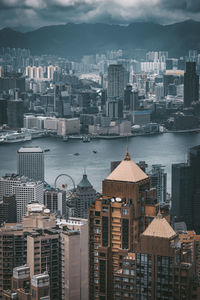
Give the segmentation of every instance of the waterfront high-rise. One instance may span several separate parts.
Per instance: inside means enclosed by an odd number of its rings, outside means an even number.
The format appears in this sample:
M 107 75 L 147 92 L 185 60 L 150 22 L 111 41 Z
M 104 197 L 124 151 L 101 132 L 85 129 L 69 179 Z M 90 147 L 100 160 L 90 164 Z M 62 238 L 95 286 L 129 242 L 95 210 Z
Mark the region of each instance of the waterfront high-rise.
M 159 209 L 159 206 L 156 199 L 156 190 L 151 187 L 151 180 L 130 158 L 128 150 L 124 159 L 103 182 L 103 193 L 102 197 L 96 200 L 95 204 L 92 205 L 89 211 L 89 299 L 114 299 L 114 273 L 122 265 L 123 257 L 127 256 L 130 251 L 134 251 L 139 240 L 141 234 L 156 215 Z
M 44 154 L 43 150 L 39 147 L 21 147 L 17 152 L 17 173 L 21 176 L 25 176 L 31 179 L 38 181 L 38 180 L 43 181 L 44 181 Z
M 199 100 L 199 77 L 196 73 L 196 63 L 194 62 L 187 62 L 186 65 L 186 71 L 184 75 L 184 107 L 191 107 L 192 102 L 195 102 Z
M 7 103 L 7 110 L 8 126 L 15 129 L 22 128 L 23 126 L 23 121 L 24 105 L 22 100 L 9 100 Z
M 108 70 L 108 84 L 107 97 L 108 101 L 115 100 L 123 100 L 124 96 L 124 73 L 125 71 L 123 65 L 119 64 L 120 65 L 115 64 L 117 65 L 112 64 L 114 65 L 109 65 Z

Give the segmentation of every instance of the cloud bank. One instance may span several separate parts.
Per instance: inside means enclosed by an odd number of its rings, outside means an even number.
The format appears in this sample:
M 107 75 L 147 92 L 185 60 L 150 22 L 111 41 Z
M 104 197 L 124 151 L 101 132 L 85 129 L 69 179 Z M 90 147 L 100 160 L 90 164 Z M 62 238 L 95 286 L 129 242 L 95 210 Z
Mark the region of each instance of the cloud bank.
M 200 0 L 0 0 L 0 27 L 26 27 L 26 26 L 35 28 L 48 25 L 61 24 L 70 22 L 79 23 L 95 23 L 97 22 L 113 24 L 128 24 L 135 21 L 149 21 L 162 24 L 167 24 L 179 22 L 190 19 L 200 21 Z

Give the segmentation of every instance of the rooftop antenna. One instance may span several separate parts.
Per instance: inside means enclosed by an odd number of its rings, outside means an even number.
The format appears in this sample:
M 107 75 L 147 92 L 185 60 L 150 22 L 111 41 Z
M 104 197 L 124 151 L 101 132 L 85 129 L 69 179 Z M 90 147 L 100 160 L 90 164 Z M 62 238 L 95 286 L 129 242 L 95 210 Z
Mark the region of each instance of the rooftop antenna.
M 127 161 L 131 160 L 130 157 L 128 149 L 128 134 L 127 136 L 127 141 L 126 150 L 126 154 L 124 160 Z

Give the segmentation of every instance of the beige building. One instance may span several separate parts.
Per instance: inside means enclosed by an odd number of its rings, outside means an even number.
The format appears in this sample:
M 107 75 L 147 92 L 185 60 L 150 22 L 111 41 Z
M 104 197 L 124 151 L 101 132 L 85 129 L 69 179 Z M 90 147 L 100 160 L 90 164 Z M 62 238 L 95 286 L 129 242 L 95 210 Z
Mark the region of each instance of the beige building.
M 66 118 L 61 118 L 59 119 L 58 120 L 58 127 L 57 134 L 60 136 L 64 136 L 70 134 L 79 134 L 80 132 L 80 119 L 78 118 L 64 119 Z
M 67 222 L 60 222 L 59 226 L 63 228 L 61 235 L 61 253 L 62 269 L 61 273 L 62 279 L 62 300 L 88 300 L 88 221 L 85 219 L 74 218 L 70 218 Z

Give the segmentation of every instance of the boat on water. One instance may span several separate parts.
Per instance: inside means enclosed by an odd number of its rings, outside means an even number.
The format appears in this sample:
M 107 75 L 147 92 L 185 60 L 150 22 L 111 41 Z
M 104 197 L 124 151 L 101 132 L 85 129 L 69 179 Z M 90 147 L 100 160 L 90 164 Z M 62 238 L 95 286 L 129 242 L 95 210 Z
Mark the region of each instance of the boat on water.
M 49 149 L 44 149 L 44 152 L 49 152 L 51 150 Z
M 98 152 L 95 150 L 93 150 L 93 153 L 96 154 Z
M 63 142 L 65 142 L 69 141 L 69 137 L 67 136 L 63 136 Z
M 25 130 L 21 130 L 19 131 L 8 133 L 6 134 L 1 136 L 0 141 L 0 143 L 10 143 L 23 142 L 32 140 L 32 137 L 30 132 Z
M 91 140 L 90 136 L 88 135 L 84 136 L 82 138 L 83 143 L 84 142 L 90 142 Z

